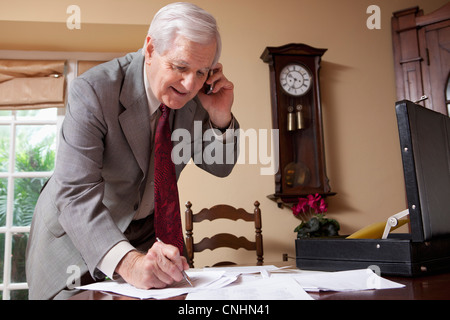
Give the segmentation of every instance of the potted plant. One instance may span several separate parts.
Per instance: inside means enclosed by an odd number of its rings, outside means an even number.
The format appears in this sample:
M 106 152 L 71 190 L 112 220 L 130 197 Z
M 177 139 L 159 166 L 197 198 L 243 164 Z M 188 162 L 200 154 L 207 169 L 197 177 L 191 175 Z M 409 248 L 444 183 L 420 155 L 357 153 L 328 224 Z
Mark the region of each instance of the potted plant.
M 334 219 L 329 219 L 324 216 L 328 206 L 324 199 L 318 194 L 300 197 L 297 204 L 292 207 L 293 215 L 302 221 L 294 230 L 297 234 L 297 239 L 317 237 L 326 237 L 339 236 L 338 232 L 340 228 L 339 223 Z

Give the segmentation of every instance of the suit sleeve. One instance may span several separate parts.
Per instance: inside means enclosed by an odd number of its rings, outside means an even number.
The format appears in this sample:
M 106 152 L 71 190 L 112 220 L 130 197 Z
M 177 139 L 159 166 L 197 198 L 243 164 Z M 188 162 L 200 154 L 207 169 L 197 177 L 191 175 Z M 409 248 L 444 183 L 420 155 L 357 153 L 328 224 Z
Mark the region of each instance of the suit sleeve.
M 102 202 L 105 184 L 102 177 L 104 138 L 107 132 L 107 127 L 104 122 L 101 106 L 93 89 L 87 81 L 81 78 L 77 78 L 72 83 L 72 87 L 68 99 L 67 111 L 62 128 L 60 143 L 58 151 L 58 159 L 53 178 L 58 185 L 58 192 L 55 203 L 60 212 L 59 221 L 77 249 L 78 249 L 92 274 L 100 260 L 109 249 L 119 242 L 126 239 L 115 224 L 108 210 Z
M 219 130 L 212 127 L 208 114 L 201 104 L 199 99 L 195 100 L 199 106 L 195 118 L 203 117 L 202 124 L 202 136 L 199 138 L 194 129 L 192 149 L 193 153 L 192 158 L 196 165 L 206 171 L 218 177 L 227 177 L 232 171 L 237 161 L 239 154 L 239 124 L 234 115 L 226 132 L 222 134 Z

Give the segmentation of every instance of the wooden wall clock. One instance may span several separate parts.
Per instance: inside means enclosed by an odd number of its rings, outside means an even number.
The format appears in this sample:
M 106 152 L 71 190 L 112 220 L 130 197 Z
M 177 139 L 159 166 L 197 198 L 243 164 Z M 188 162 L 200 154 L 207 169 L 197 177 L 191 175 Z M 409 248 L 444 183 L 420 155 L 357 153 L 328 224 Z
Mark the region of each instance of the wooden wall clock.
M 283 203 L 292 203 L 297 202 L 299 197 L 317 193 L 323 196 L 333 195 L 326 173 L 320 94 L 319 73 L 321 58 L 327 49 L 319 49 L 303 44 L 289 44 L 279 47 L 267 47 L 261 56 L 262 60 L 269 64 L 272 116 L 273 128 L 279 130 L 279 169 L 275 176 L 275 194 L 268 197 L 278 202 L 280 207 Z

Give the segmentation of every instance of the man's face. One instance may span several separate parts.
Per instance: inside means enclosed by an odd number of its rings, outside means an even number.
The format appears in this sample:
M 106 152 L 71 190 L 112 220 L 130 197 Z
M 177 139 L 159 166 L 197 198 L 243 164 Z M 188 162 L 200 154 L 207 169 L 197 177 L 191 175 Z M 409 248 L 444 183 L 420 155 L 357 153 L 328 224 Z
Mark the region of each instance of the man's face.
M 177 36 L 174 41 L 172 47 L 161 55 L 157 53 L 153 46 L 151 37 L 147 37 L 147 42 L 145 54 L 145 62 L 147 65 L 147 75 L 150 87 L 156 98 L 164 104 L 173 109 L 178 109 L 183 107 L 189 100 L 193 99 L 198 92 L 203 86 L 213 62 L 216 50 L 216 42 L 204 45 L 190 41 L 181 36 Z

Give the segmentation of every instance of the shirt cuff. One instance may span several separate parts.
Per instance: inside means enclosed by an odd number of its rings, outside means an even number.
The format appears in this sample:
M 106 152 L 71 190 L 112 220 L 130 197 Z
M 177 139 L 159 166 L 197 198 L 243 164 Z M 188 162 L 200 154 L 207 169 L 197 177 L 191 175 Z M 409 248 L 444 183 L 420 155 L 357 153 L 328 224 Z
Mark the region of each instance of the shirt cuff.
M 214 134 L 217 140 L 222 142 L 226 142 L 234 136 L 234 117 L 232 114 L 232 118 L 230 123 L 228 127 L 224 129 L 221 129 L 216 126 L 209 119 L 209 124 L 211 129 L 213 129 Z
M 116 267 L 125 255 L 130 251 L 136 249 L 127 241 L 120 241 L 108 251 L 99 263 L 97 267 L 98 269 L 111 279 L 115 280 L 119 277 L 115 272 Z

